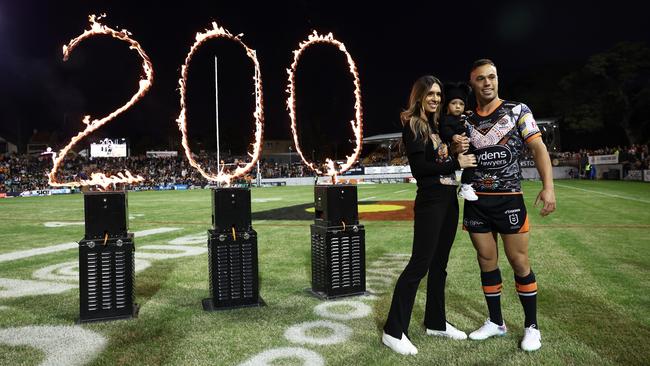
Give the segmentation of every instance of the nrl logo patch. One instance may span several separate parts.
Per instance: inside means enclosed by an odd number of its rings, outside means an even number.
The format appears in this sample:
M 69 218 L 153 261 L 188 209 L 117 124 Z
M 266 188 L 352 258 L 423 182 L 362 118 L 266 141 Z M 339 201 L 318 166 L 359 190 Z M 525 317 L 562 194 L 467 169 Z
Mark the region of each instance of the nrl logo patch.
M 511 214 L 507 217 L 509 218 L 509 223 L 512 225 L 517 225 L 519 221 L 518 215 L 516 214 Z

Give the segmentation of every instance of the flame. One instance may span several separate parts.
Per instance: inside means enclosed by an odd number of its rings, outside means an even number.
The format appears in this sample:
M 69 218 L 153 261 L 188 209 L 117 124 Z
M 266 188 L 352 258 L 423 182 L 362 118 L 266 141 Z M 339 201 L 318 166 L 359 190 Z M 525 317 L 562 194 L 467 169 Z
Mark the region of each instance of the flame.
M 102 187 L 106 190 L 111 184 L 118 183 L 124 183 L 126 182 L 131 183 L 144 181 L 144 178 L 139 175 L 135 177 L 126 169 L 125 173 L 119 172 L 118 171 L 117 176 L 107 176 L 102 173 L 91 173 L 91 179 L 85 180 L 81 180 L 80 185 L 98 185 Z
M 232 179 L 240 177 L 251 171 L 260 156 L 261 150 L 263 131 L 263 105 L 262 84 L 260 67 L 255 50 L 249 48 L 241 39 L 244 34 L 233 35 L 229 31 L 222 27 L 218 26 L 216 22 L 212 22 L 212 28 L 196 34 L 195 41 L 185 59 L 185 62 L 181 69 L 181 78 L 179 79 L 181 111 L 176 121 L 182 134 L 182 145 L 184 148 L 186 157 L 191 165 L 199 171 L 202 176 L 211 181 L 222 183 L 229 186 Z M 256 128 L 255 133 L 255 141 L 253 144 L 253 152 L 248 153 L 252 160 L 243 167 L 237 167 L 232 174 L 225 173 L 223 166 L 219 171 L 217 175 L 210 174 L 193 158 L 189 145 L 187 134 L 186 103 L 186 87 L 189 64 L 193 56 L 199 47 L 206 41 L 214 38 L 224 38 L 232 40 L 240 44 L 246 51 L 247 56 L 252 60 L 255 69 L 253 77 L 255 90 L 255 110 L 253 114 Z
M 98 17 L 93 14 L 89 16 L 90 29 L 86 30 L 79 36 L 71 40 L 68 44 L 63 46 L 63 60 L 66 61 L 70 58 L 70 53 L 85 39 L 98 35 L 107 35 L 125 42 L 129 43 L 129 48 L 135 50 L 143 60 L 142 67 L 147 79 L 140 79 L 138 92 L 132 96 L 128 102 L 109 114 L 109 115 L 100 119 L 91 120 L 90 116 L 85 116 L 82 122 L 86 125 L 85 129 L 72 138 L 68 144 L 56 156 L 52 169 L 48 175 L 48 185 L 57 187 L 64 186 L 74 187 L 83 185 L 102 184 L 96 182 L 95 177 L 101 177 L 99 182 L 110 180 L 109 184 L 114 183 L 132 183 L 144 180 L 141 176 L 133 177 L 127 170 L 127 175 L 120 173 L 116 176 L 107 177 L 102 173 L 93 173 L 91 180 L 82 180 L 78 182 L 68 182 L 62 183 L 56 181 L 56 174 L 64 158 L 70 149 L 82 139 L 119 115 L 128 109 L 144 96 L 150 88 L 153 82 L 153 67 L 151 61 L 138 42 L 131 38 L 131 33 L 125 29 L 118 31 L 100 23 L 99 20 L 107 15 L 103 14 Z
M 332 182 L 336 182 L 336 176 L 345 172 L 357 161 L 361 152 L 362 142 L 362 117 L 361 94 L 361 85 L 356 64 L 343 43 L 335 39 L 331 33 L 324 35 L 319 35 L 314 29 L 313 33 L 308 36 L 308 40 L 300 42 L 298 49 L 293 51 L 294 58 L 290 69 L 287 69 L 289 83 L 286 91 L 290 94 L 287 100 L 287 104 L 291 121 L 291 128 L 295 144 L 296 150 L 304 163 L 319 175 L 327 175 L 332 177 Z M 320 43 L 332 44 L 345 54 L 349 67 L 350 73 L 354 76 L 355 96 L 355 120 L 351 121 L 352 130 L 355 136 L 355 142 L 356 146 L 352 154 L 346 157 L 346 162 L 340 166 L 339 170 L 336 169 L 335 164 L 331 159 L 326 159 L 327 171 L 324 173 L 311 162 L 306 159 L 300 147 L 297 130 L 296 119 L 295 74 L 299 60 L 304 50 L 310 46 Z

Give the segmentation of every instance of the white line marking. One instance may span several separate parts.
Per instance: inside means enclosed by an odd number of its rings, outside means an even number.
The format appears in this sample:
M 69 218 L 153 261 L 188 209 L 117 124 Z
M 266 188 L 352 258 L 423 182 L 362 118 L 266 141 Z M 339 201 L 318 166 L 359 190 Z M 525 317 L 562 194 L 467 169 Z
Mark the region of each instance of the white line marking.
M 0 254 L 0 262 L 6 262 L 40 255 L 53 253 L 78 248 L 78 242 L 70 242 L 61 244 L 45 247 Z M 151 229 L 135 232 L 134 234 L 136 238 L 179 230 L 181 228 L 164 228 Z
M 48 266 L 40 269 L 33 272 L 32 277 L 36 279 L 58 281 L 73 281 L 78 284 L 79 276 L 79 261 L 71 261 Z M 151 262 L 135 257 L 135 273 L 139 272 L 151 266 Z
M 182 257 L 199 255 L 205 253 L 207 253 L 208 249 L 201 247 L 195 247 L 176 245 L 147 245 L 138 247 L 141 250 L 135 253 L 135 259 L 148 259 L 157 260 L 178 258 Z M 164 250 L 175 251 L 178 253 L 162 253 L 142 252 L 142 250 Z
M 394 192 L 394 194 L 400 193 L 408 191 L 409 190 L 403 189 L 405 190 L 399 190 Z
M 349 320 L 363 318 L 371 314 L 373 308 L 359 301 L 341 300 L 340 301 L 324 302 L 318 305 L 314 309 L 314 313 L 325 318 L 336 320 Z M 331 310 L 332 307 L 336 308 L 339 307 L 346 307 L 350 310 L 344 313 Z
M 163 227 L 161 228 L 151 229 L 134 232 L 134 234 L 135 238 L 164 233 L 180 230 L 182 228 L 167 227 Z
M 26 280 L 11 279 L 5 278 L 0 278 L 0 298 L 9 298 L 50 294 L 56 294 L 64 292 L 77 287 L 77 285 L 50 282 Z
M 368 197 L 361 199 L 358 200 L 360 201 L 365 201 L 369 200 L 374 199 L 377 197 L 375 196 L 370 196 L 372 197 Z
M 24 327 L 19 327 L 0 329 L 0 344 L 15 346 L 26 345 L 40 350 L 45 353 L 45 359 L 39 366 L 70 365 L 84 365 L 93 361 L 96 357 L 105 347 L 107 343 L 106 339 L 101 335 L 90 330 L 77 326 L 28 326 Z
M 598 194 L 615 198 L 625 199 L 627 200 L 645 203 L 650 203 L 650 201 L 641 199 L 624 196 L 614 194 L 606 193 L 598 191 L 581 188 L 574 187 L 556 183 L 555 186 L 563 187 L 564 188 L 568 188 L 581 191 Z
M 280 201 L 284 198 L 278 197 L 272 197 L 268 198 L 255 198 L 251 199 L 251 202 L 256 203 L 263 203 L 276 201 Z
M 191 234 L 176 238 L 168 242 L 169 244 L 174 245 L 188 245 L 207 244 L 208 239 L 206 231 L 201 233 Z
M 353 332 L 351 328 L 343 324 L 329 321 L 320 321 L 305 322 L 292 326 L 285 331 L 285 338 L 293 343 L 315 345 L 331 345 L 345 342 L 349 339 Z M 317 329 L 320 328 L 331 329 L 331 334 L 326 336 L 313 336 L 308 334 L 310 329 Z
M 46 227 L 52 227 L 50 228 L 57 227 L 71 226 L 78 225 L 84 225 L 84 222 L 59 222 L 56 221 L 52 222 L 45 222 L 43 225 Z
M 276 365 L 275 360 L 292 359 L 298 359 L 302 361 L 301 366 L 322 366 L 326 364 L 322 356 L 315 352 L 304 348 L 294 347 L 283 347 L 281 348 L 270 349 L 251 358 L 239 366 L 265 366 Z

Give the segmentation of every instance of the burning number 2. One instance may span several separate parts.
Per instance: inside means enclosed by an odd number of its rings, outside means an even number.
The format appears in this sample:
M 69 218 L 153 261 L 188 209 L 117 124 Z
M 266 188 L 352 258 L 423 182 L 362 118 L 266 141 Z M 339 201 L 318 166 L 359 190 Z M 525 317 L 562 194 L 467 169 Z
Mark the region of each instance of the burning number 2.
M 107 176 L 102 173 L 93 173 L 90 179 L 77 182 L 58 182 L 56 176 L 59 167 L 68 151 L 81 140 L 85 137 L 110 121 L 131 107 L 148 92 L 153 82 L 153 67 L 151 61 L 138 42 L 131 38 L 131 33 L 125 29 L 117 31 L 100 23 L 100 19 L 106 15 L 99 16 L 91 15 L 89 17 L 91 28 L 85 31 L 79 36 L 71 40 L 68 44 L 63 46 L 64 62 L 68 59 L 72 51 L 85 39 L 98 35 L 107 35 L 128 43 L 131 49 L 134 49 L 142 59 L 142 66 L 146 79 L 139 79 L 139 90 L 131 97 L 129 101 L 105 117 L 98 119 L 90 120 L 90 116 L 86 115 L 83 121 L 86 126 L 85 129 L 72 138 L 68 144 L 62 149 L 54 159 L 53 167 L 48 175 L 49 186 L 70 186 L 93 185 L 100 185 L 105 188 L 112 183 L 130 183 L 144 180 L 141 176 L 134 177 L 127 171 L 125 173 L 118 173 L 117 176 Z

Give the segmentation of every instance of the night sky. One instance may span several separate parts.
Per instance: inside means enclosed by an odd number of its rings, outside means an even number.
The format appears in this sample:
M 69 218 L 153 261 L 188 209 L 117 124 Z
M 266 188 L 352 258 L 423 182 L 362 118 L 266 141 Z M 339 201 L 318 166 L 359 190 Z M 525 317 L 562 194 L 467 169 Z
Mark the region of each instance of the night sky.
M 287 69 L 292 59 L 291 51 L 315 29 L 322 33 L 333 32 L 335 37 L 346 44 L 359 69 L 362 86 L 365 136 L 399 131 L 398 113 L 404 108 L 414 79 L 430 73 L 445 81 L 467 80 L 470 64 L 477 58 L 489 57 L 498 64 L 501 97 L 527 102 L 509 93 L 508 86 L 529 75 L 549 70 L 576 71 L 592 55 L 607 50 L 620 41 L 650 41 L 646 15 L 629 2 L 583 3 L 536 1 L 476 2 L 389 2 L 390 6 L 369 2 L 352 6 L 353 1 L 267 1 L 256 4 L 250 1 L 182 1 L 166 6 L 160 2 L 32 1 L 0 0 L 0 135 L 23 145 L 35 129 L 54 132 L 64 142 L 80 128 L 82 115 L 102 116 L 128 99 L 136 91 L 141 59 L 122 42 L 101 36 L 84 42 L 72 53 L 70 61 L 62 62 L 61 47 L 88 27 L 87 14 L 107 12 L 104 23 L 118 29 L 127 28 L 150 56 L 156 74 L 152 89 L 141 102 L 92 137 L 126 137 L 143 148 L 175 148 L 180 135 L 174 122 L 180 109 L 177 82 L 182 64 L 195 35 L 215 21 L 235 34 L 244 33 L 243 41 L 256 51 L 261 64 L 265 102 L 265 139 L 290 139 L 289 121 L 286 104 Z M 252 64 L 235 42 L 212 41 L 199 51 L 190 68 L 188 103 L 188 122 L 194 145 L 208 150 L 215 144 L 213 56 L 219 57 L 219 82 L 221 137 L 224 148 L 242 151 L 250 141 L 253 129 Z M 336 143 L 343 154 L 349 151 L 349 121 L 354 118 L 352 81 L 343 54 L 331 46 L 311 47 L 303 57 L 297 73 L 298 119 L 304 144 Z M 530 106 L 538 119 L 545 117 L 543 107 Z

